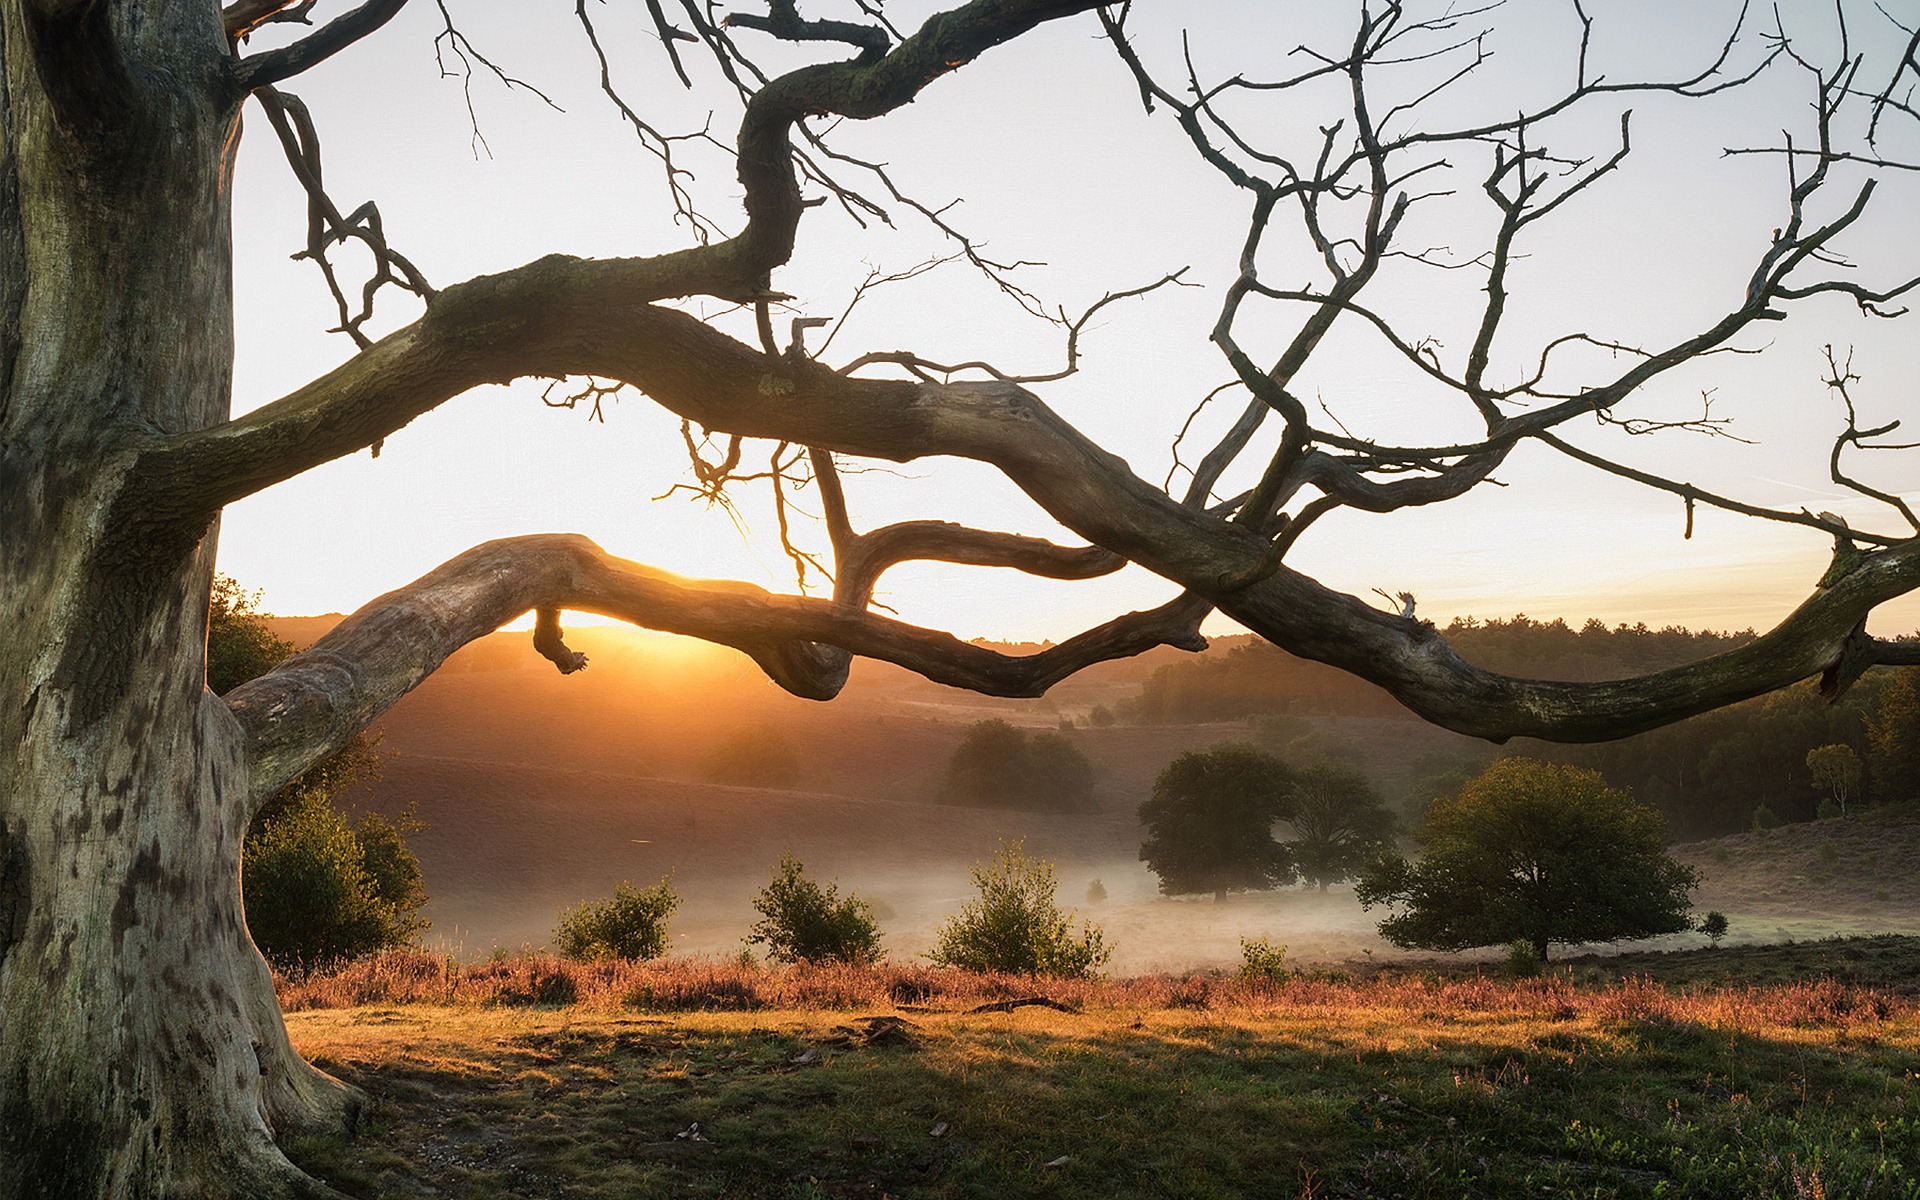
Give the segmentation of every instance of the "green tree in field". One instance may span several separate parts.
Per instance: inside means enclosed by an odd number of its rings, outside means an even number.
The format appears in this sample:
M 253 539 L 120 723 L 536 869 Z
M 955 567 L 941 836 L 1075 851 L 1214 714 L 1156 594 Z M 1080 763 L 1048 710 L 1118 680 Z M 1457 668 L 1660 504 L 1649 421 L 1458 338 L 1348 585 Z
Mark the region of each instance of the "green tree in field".
M 1699 922 L 1697 928 L 1699 932 L 1708 937 L 1711 944 L 1716 947 L 1721 939 L 1727 934 L 1729 927 L 1728 918 L 1721 912 L 1714 910 L 1707 913 Z
M 1324 891 L 1329 885 L 1355 877 L 1365 865 L 1391 846 L 1398 822 L 1366 777 L 1356 770 L 1327 762 L 1295 768 L 1284 813 L 1296 836 L 1284 845 L 1300 878 Z
M 943 793 L 951 800 L 1018 808 L 1075 809 L 1086 807 L 1092 796 L 1094 777 L 1092 765 L 1069 737 L 1058 732 L 1031 733 L 993 718 L 971 725 L 949 759 Z
M 1821 788 L 1841 816 L 1845 816 L 1849 800 L 1858 793 L 1862 776 L 1862 764 L 1851 746 L 1843 744 L 1827 744 L 1809 751 L 1804 760 L 1817 786 Z
M 312 969 L 410 943 L 429 926 L 419 913 L 427 899 L 417 858 L 406 845 L 405 836 L 424 828 L 407 813 L 396 822 L 371 812 L 352 822 L 335 808 L 335 796 L 379 777 L 378 736 L 360 732 L 338 752 L 316 764 L 270 797 L 252 821 L 242 851 L 243 904 L 249 931 L 264 956 L 280 970 Z M 274 635 L 258 605 L 258 593 L 247 593 L 231 577 L 215 576 L 209 613 L 208 688 L 221 695 L 274 667 L 297 650 L 293 643 Z
M 555 950 L 562 958 L 580 961 L 652 959 L 664 954 L 669 944 L 666 922 L 681 903 L 668 877 L 648 889 L 638 889 L 631 882 L 621 881 L 606 900 L 586 902 L 562 912 L 554 934 Z
M 1597 772 L 1520 758 L 1498 760 L 1454 797 L 1435 802 L 1419 835 L 1426 853 L 1414 863 L 1397 854 L 1382 855 L 1363 872 L 1356 890 L 1363 906 L 1386 905 L 1396 911 L 1380 924 L 1380 933 L 1397 946 L 1449 951 L 1525 940 L 1545 962 L 1549 943 L 1603 942 L 1682 931 L 1689 927 L 1690 893 L 1697 884 L 1696 873 L 1666 854 L 1667 825 L 1659 814 L 1609 786 Z
M 824 886 L 806 877 L 803 865 L 790 854 L 784 855 L 771 881 L 752 901 L 760 917 L 744 942 L 763 946 L 770 960 L 781 963 L 834 961 L 851 963 L 872 962 L 880 957 L 881 939 L 872 905 L 853 894 L 840 898 L 836 883 Z
M 1075 912 L 1061 912 L 1056 899 L 1057 883 L 1052 862 L 1025 856 L 1020 843 L 1002 844 L 991 865 L 976 864 L 971 875 L 979 896 L 941 926 L 929 957 L 935 964 L 968 970 L 1069 977 L 1093 977 L 1112 956 L 1099 927 L 1089 922 L 1075 930 Z
M 1160 890 L 1168 895 L 1213 893 L 1218 901 L 1233 891 L 1264 890 L 1291 882 L 1297 877 L 1292 857 L 1273 837 L 1273 825 L 1288 814 L 1296 773 L 1278 758 L 1241 744 L 1225 744 L 1179 755 L 1157 776 L 1151 797 L 1139 806 L 1138 815 L 1148 835 L 1138 855 L 1160 879 Z

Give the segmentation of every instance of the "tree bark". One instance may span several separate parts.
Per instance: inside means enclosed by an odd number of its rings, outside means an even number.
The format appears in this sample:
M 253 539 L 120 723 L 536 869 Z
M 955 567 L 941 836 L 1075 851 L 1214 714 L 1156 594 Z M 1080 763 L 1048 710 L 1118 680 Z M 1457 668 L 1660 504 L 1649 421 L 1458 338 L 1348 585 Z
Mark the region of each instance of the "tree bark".
M 198 430 L 228 419 L 232 354 L 229 186 L 239 103 L 215 6 L 63 6 L 8 0 L 0 16 L 0 440 L 0 728 L 0 1197 L 305 1196 L 332 1194 L 286 1162 L 273 1139 L 288 1128 L 351 1118 L 356 1097 L 292 1052 L 266 967 L 245 930 L 239 891 L 240 849 L 249 811 L 244 739 L 231 710 L 204 689 L 204 633 L 215 536 L 184 535 L 127 480 L 132 449 L 153 436 Z

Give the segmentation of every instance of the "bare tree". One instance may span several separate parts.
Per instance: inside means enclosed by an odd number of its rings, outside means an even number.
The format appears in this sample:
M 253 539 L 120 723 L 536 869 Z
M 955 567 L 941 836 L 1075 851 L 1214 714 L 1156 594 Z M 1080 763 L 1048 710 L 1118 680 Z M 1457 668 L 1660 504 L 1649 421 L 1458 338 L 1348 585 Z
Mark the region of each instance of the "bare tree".
M 658 163 L 690 244 L 646 258 L 552 258 L 441 288 L 395 247 L 375 205 L 344 208 L 327 191 L 316 117 L 282 85 L 381 30 L 406 0 L 232 0 L 0 0 L 0 905 L 0 1196 L 330 1196 L 279 1153 L 276 1138 L 353 1119 L 357 1097 L 295 1055 L 240 912 L 238 861 L 249 816 L 281 784 L 342 745 L 465 643 L 532 609 L 536 644 L 564 672 L 585 665 L 560 634 L 560 610 L 595 612 L 740 648 L 795 695 L 832 698 L 861 654 L 988 694 L 1033 696 L 1088 664 L 1164 644 L 1197 649 L 1199 621 L 1217 609 L 1285 649 L 1373 680 L 1426 719 L 1478 737 L 1616 738 L 1817 675 L 1836 693 L 1871 664 L 1920 662 L 1920 647 L 1867 636 L 1867 614 L 1920 584 L 1920 537 L 1906 503 L 1850 473 L 1857 451 L 1888 447 L 1893 425 L 1857 419 L 1843 354 L 1828 379 L 1847 412 L 1831 451 L 1833 480 L 1889 507 L 1888 529 L 1754 505 L 1592 453 L 1561 436 L 1574 418 L 1608 419 L 1635 390 L 1702 356 L 1753 348 L 1754 333 L 1823 294 L 1887 316 L 1920 280 L 1842 260 L 1881 173 L 1905 171 L 1915 55 L 1876 59 L 1844 39 L 1823 62 L 1778 27 L 1739 28 L 1687 78 L 1619 81 L 1592 67 L 1583 34 L 1563 93 L 1522 112 L 1449 122 L 1456 88 L 1486 62 L 1477 9 L 1424 17 L 1388 0 L 1368 0 L 1347 42 L 1289 57 L 1294 75 L 1206 77 L 1175 49 L 1135 43 L 1129 6 L 1082 0 L 973 0 L 904 31 L 882 0 L 853 0 L 839 19 L 808 19 L 793 3 L 647 2 L 667 78 L 709 71 L 740 104 L 736 154 L 745 224 L 701 210 L 680 158 L 709 134 L 668 130 L 622 94 L 586 0 L 575 14 L 601 65 L 604 91 Z M 1053 412 L 1034 389 L 1075 369 L 1086 319 L 1050 308 L 938 205 L 912 197 L 885 167 L 840 150 L 822 119 L 872 121 L 1041 23 L 1072 18 L 1105 38 L 1141 103 L 1177 123 L 1199 158 L 1246 197 L 1245 244 L 1211 336 L 1244 409 L 1175 491 L 1148 483 Z M 788 539 L 796 568 L 832 576 L 826 599 L 679 577 L 610 556 L 582 537 L 550 534 L 485 543 L 359 610 L 314 647 L 222 700 L 204 688 L 204 632 L 219 513 L 227 503 L 364 448 L 474 385 L 525 377 L 582 380 L 549 402 L 594 404 L 628 384 L 684 419 L 700 490 L 771 479 L 778 502 L 810 480 L 830 535 L 821 549 Z M 1316 520 L 1338 507 L 1380 514 L 1464 496 L 1529 441 L 1678 498 L 1831 534 L 1834 568 L 1780 626 L 1737 651 L 1650 677 L 1583 685 L 1499 677 L 1461 660 L 1404 595 L 1387 612 L 1323 586 L 1286 561 Z M 1778 144 L 1730 149 L 1772 155 L 1786 180 L 1779 231 L 1756 254 L 1746 287 L 1683 339 L 1643 348 L 1587 330 L 1513 348 L 1514 269 L 1538 223 L 1578 208 L 1629 155 L 1629 99 L 1706 97 L 1767 72 L 1804 75 L 1811 125 Z M 1029 373 L 902 350 L 855 353 L 837 369 L 806 348 L 807 315 L 776 337 L 777 280 L 803 217 L 820 201 L 860 218 L 923 219 L 1012 300 L 1063 327 L 1065 372 Z M 242 105 L 257 100 L 309 200 L 306 244 L 356 351 L 333 372 L 234 420 L 230 181 Z M 937 559 L 1081 580 L 1136 563 L 1185 589 L 1158 609 L 1124 614 L 1038 654 L 1016 658 L 872 611 L 875 580 L 908 559 Z M 842 489 L 842 462 L 943 456 L 990 463 L 1086 546 L 921 520 L 857 531 Z M 1292 385 L 1337 325 L 1363 330 L 1481 430 L 1449 445 L 1401 445 L 1322 424 Z M 1378 283 L 1410 268 L 1469 272 L 1485 293 L 1464 354 L 1390 319 Z M 1413 230 L 1432 197 L 1472 185 L 1490 204 L 1491 241 L 1467 256 L 1425 248 Z M 1260 97 L 1335 96 L 1342 111 L 1308 124 L 1305 156 L 1266 144 L 1235 113 Z M 1550 147 L 1567 114 L 1598 109 L 1614 116 L 1618 139 L 1595 153 Z M 466 39 L 442 4 L 449 67 L 525 85 Z M 1281 286 L 1260 273 L 1283 234 L 1300 239 L 1320 278 Z M 744 342 L 679 306 L 698 297 L 744 306 L 758 337 Z M 376 341 L 369 315 L 396 300 L 421 306 L 418 318 Z M 373 268 L 358 281 L 332 257 L 348 242 Z

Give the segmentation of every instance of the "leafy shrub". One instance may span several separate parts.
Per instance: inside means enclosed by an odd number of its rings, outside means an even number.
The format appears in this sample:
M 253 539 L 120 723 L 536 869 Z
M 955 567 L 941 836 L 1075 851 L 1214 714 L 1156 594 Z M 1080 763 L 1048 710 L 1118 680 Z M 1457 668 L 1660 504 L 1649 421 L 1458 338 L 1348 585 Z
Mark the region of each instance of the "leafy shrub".
M 949 760 L 944 790 L 947 798 L 963 802 L 1026 808 L 1072 809 L 1085 807 L 1092 797 L 1094 775 L 1092 765 L 1068 736 L 1057 732 L 1028 733 L 1001 720 L 987 720 L 971 725 Z
M 753 906 L 761 915 L 745 942 L 763 946 L 769 959 L 781 963 L 834 961 L 849 963 L 873 962 L 879 958 L 881 938 L 872 906 L 855 895 L 839 898 L 836 883 L 823 887 L 805 876 L 803 865 L 790 854 L 783 857 L 771 881 L 753 900 Z
M 563 912 L 555 931 L 556 951 L 561 957 L 578 961 L 649 959 L 661 956 L 668 947 L 667 920 L 681 903 L 668 877 L 644 891 L 625 881 L 616 886 L 610 899 L 585 903 Z
M 1073 929 L 1076 913 L 1063 913 L 1056 903 L 1057 881 L 1050 861 L 1025 857 L 1021 843 L 1002 844 L 991 865 L 976 865 L 971 874 L 979 896 L 940 927 L 929 959 L 937 965 L 971 970 L 1080 978 L 1093 977 L 1110 959 L 1111 953 L 1098 926 L 1088 922 L 1077 932 Z
M 1506 965 L 1509 974 L 1517 978 L 1530 978 L 1540 975 L 1544 968 L 1544 961 L 1536 946 L 1526 938 L 1518 938 L 1508 944 Z
M 362 816 L 357 826 L 332 807 L 323 794 L 304 794 L 282 804 L 243 845 L 244 907 L 250 934 L 266 959 L 281 970 L 330 968 L 352 958 L 407 945 L 427 924 L 418 914 L 426 899 L 417 862 L 401 836 L 409 829 L 404 818 L 399 828 L 377 814 Z
M 206 678 L 208 688 L 219 696 L 266 672 L 296 652 L 295 644 L 275 635 L 258 607 L 262 592 L 246 592 L 234 578 L 218 574 L 213 578 L 209 609 Z
M 1248 981 L 1279 981 L 1288 977 L 1284 962 L 1287 948 L 1286 944 L 1274 945 L 1266 936 L 1255 939 L 1241 938 L 1242 964 L 1237 975 L 1240 979 Z

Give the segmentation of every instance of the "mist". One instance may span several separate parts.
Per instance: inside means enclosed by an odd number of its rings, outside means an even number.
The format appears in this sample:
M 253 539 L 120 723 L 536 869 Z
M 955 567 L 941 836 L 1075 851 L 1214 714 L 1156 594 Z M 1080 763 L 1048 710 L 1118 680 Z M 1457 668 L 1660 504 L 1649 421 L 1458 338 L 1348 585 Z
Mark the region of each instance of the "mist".
M 682 904 L 670 923 L 673 954 L 735 956 L 756 918 L 751 901 L 785 853 L 874 905 L 889 956 L 912 960 L 932 947 L 938 927 L 974 895 L 970 872 L 1007 841 L 1055 864 L 1059 903 L 1104 929 L 1116 975 L 1238 966 L 1241 938 L 1268 938 L 1302 966 L 1418 958 L 1387 944 L 1346 886 L 1169 899 L 1137 856 L 1144 833 L 1135 814 L 1161 768 L 1183 751 L 1255 737 L 1259 722 L 1091 726 L 1092 710 L 1122 706 L 1173 651 L 1090 670 L 1040 700 L 1000 701 L 928 683 L 888 665 L 857 661 L 852 682 L 834 703 L 803 702 L 776 689 L 744 656 L 698 643 L 611 627 L 585 627 L 568 635 L 592 659 L 589 671 L 563 679 L 533 652 L 526 633 L 498 633 L 463 651 L 385 717 L 383 778 L 348 802 L 395 817 L 409 811 L 427 827 L 409 838 L 425 872 L 429 946 L 468 961 L 545 946 L 563 909 L 608 895 L 623 880 L 644 886 L 669 876 Z M 989 718 L 1068 737 L 1096 769 L 1092 798 L 1075 812 L 1044 812 L 953 803 L 943 792 L 947 761 L 971 724 Z M 1865 894 L 1819 903 L 1724 864 L 1705 843 L 1676 850 L 1707 876 L 1696 907 L 1729 907 L 1736 942 L 1920 929 L 1920 892 L 1871 902 Z M 1344 747 L 1391 802 L 1425 760 L 1486 757 L 1490 748 L 1403 715 L 1288 717 L 1326 743 Z M 276 621 L 286 635 L 309 641 L 327 620 Z M 764 787 L 717 781 L 759 770 L 780 776 Z M 1612 949 L 1704 945 L 1695 934 Z M 1768 852 L 1787 853 L 1794 840 L 1783 830 Z M 1097 878 L 1105 899 L 1088 898 Z

